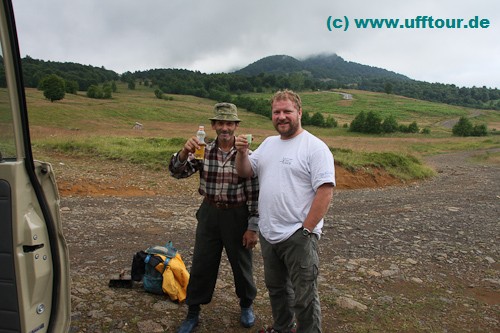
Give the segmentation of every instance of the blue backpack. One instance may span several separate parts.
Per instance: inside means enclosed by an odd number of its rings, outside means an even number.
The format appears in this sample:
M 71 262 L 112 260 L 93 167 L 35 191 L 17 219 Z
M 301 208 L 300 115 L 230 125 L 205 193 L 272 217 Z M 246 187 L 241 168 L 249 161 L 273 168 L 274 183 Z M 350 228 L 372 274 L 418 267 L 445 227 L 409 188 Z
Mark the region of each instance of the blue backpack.
M 143 278 L 143 288 L 148 292 L 156 294 L 164 294 L 162 287 L 163 279 L 163 272 L 166 268 L 170 260 L 175 257 L 177 253 L 177 249 L 173 247 L 171 240 L 164 247 L 160 246 L 156 246 L 150 247 L 144 251 L 146 253 L 146 257 L 144 258 L 145 268 L 145 272 Z M 155 267 L 160 264 L 163 263 L 162 271 L 160 271 Z M 158 254 L 166 257 L 165 262 Z

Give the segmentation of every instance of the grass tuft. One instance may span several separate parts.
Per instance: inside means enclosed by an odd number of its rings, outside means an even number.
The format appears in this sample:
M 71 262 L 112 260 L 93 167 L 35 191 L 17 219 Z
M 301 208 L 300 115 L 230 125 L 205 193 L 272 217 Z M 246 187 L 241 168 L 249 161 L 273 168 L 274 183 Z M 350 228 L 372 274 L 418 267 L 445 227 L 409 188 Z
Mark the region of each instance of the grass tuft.
M 93 158 L 113 160 L 138 164 L 154 170 L 160 170 L 165 168 L 171 155 L 180 149 L 186 140 L 182 138 L 156 138 L 104 137 L 88 137 L 79 139 L 66 140 L 52 139 L 40 140 L 33 145 L 37 148 L 48 151 L 63 153 L 67 155 L 82 156 Z

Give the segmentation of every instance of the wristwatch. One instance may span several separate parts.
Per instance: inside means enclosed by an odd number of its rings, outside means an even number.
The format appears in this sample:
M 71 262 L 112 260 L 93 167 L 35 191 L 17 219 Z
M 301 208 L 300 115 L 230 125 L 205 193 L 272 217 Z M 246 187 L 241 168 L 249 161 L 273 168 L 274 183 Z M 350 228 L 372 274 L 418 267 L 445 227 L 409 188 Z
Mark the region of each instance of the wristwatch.
M 305 236 L 309 236 L 313 233 L 310 230 L 305 227 L 302 227 L 302 234 Z

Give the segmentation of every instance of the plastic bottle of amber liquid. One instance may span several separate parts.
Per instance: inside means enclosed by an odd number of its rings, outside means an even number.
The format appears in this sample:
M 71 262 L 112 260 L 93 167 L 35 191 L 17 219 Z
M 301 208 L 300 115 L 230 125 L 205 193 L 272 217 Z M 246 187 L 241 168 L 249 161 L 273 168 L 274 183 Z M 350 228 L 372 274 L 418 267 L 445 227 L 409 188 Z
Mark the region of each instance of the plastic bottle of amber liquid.
M 206 134 L 204 130 L 204 126 L 202 125 L 200 125 L 196 135 L 200 143 L 200 149 L 196 149 L 194 153 L 194 157 L 197 159 L 201 160 L 204 158 L 205 148 L 206 145 L 205 140 Z

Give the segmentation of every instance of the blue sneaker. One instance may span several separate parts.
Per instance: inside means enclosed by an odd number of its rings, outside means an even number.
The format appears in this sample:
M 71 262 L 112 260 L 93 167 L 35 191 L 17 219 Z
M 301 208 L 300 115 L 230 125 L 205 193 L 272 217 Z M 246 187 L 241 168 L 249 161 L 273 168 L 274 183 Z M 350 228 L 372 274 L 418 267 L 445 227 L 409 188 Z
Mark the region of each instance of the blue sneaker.
M 198 324 L 199 320 L 199 318 L 197 315 L 196 317 L 186 318 L 182 323 L 177 332 L 178 333 L 189 333 L 193 332 L 193 331 Z
M 254 325 L 255 321 L 255 316 L 253 310 L 253 308 L 251 307 L 246 308 L 242 307 L 241 310 L 241 314 L 240 321 L 243 326 L 243 327 L 248 328 L 252 327 Z

